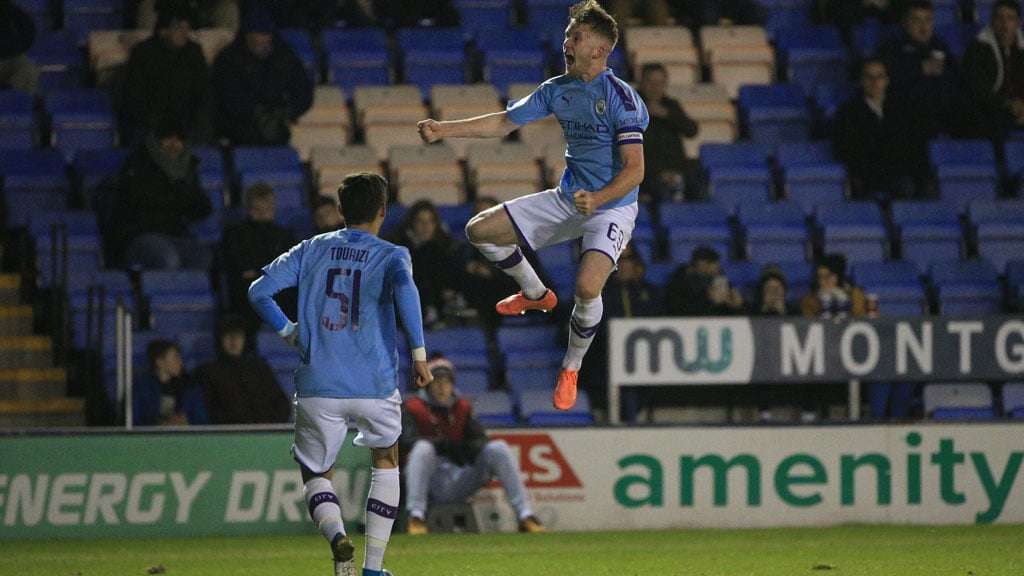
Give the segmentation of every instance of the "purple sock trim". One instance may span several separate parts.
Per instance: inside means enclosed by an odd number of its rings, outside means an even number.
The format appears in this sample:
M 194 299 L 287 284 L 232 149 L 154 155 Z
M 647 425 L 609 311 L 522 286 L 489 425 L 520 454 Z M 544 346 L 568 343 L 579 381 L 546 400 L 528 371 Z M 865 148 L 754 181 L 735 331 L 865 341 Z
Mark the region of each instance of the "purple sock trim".
M 580 338 L 590 338 L 594 336 L 599 328 L 599 323 L 589 327 L 581 327 L 573 317 L 570 322 L 570 326 L 573 332 Z
M 376 499 L 371 498 L 367 500 L 366 510 L 369 514 L 370 512 L 389 519 L 395 519 L 397 515 L 398 509 L 396 506 L 391 506 Z
M 503 270 L 510 268 L 522 262 L 523 258 L 523 254 L 519 247 L 517 246 L 512 254 L 508 257 L 500 261 L 495 263 L 496 267 Z
M 321 504 L 326 503 L 333 503 L 340 506 L 339 502 L 335 494 L 330 492 L 321 492 L 312 496 L 308 505 L 310 517 L 313 518 L 315 508 Z

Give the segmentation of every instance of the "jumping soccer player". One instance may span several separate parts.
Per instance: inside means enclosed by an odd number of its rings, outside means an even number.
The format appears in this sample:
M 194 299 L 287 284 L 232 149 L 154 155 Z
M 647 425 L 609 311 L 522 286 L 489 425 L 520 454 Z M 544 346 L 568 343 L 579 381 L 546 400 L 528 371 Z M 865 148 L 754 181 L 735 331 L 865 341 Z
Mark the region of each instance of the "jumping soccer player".
M 569 342 L 553 397 L 554 407 L 568 411 L 575 403 L 578 372 L 603 314 L 601 291 L 620 254 L 631 237 L 637 213 L 638 186 L 644 177 L 643 134 L 649 120 L 646 106 L 636 92 L 607 68 L 607 59 L 618 38 L 618 23 L 593 0 L 586 0 L 571 7 L 563 47 L 566 74 L 545 81 L 528 97 L 509 102 L 506 111 L 460 120 L 440 122 L 431 118 L 418 122 L 418 131 L 425 142 L 458 137 L 502 137 L 523 125 L 552 114 L 560 121 L 567 142 L 566 167 L 558 187 L 509 201 L 474 216 L 466 226 L 467 238 L 484 256 L 517 281 L 522 291 L 499 302 L 495 308 L 503 315 L 516 315 L 532 309 L 549 311 L 558 303 L 555 293 L 546 288 L 519 248 L 521 242 L 535 249 L 582 237 L 582 253 L 576 278 Z
M 412 352 L 415 386 L 423 387 L 433 379 L 427 367 L 419 297 L 412 278 L 412 265 L 408 250 L 377 238 L 386 211 L 387 181 L 372 172 L 347 175 L 338 190 L 339 209 L 349 228 L 317 235 L 298 244 L 262 269 L 263 275 L 249 287 L 249 300 L 260 316 L 290 344 L 299 348 L 300 362 L 295 374 L 296 398 L 295 437 L 292 452 L 301 469 L 305 497 L 311 517 L 333 548 L 336 576 L 355 576 L 354 546 L 346 534 L 339 502 L 331 483 L 335 461 L 351 422 L 358 431 L 353 444 L 371 448 L 371 483 L 366 504 L 366 545 L 362 576 L 383 576 L 383 558 L 397 512 L 400 494 L 398 442 L 401 431 L 401 398 L 398 388 L 395 303 L 407 334 Z M 299 315 L 297 324 L 288 319 L 272 298 L 279 290 L 298 285 Z

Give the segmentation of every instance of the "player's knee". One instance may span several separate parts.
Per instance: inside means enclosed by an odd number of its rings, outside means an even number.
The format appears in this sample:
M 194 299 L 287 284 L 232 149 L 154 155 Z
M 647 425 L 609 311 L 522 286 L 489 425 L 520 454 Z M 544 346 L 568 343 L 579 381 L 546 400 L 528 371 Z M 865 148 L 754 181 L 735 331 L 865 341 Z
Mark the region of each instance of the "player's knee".
M 575 297 L 581 299 L 588 300 L 592 300 L 599 297 L 602 293 L 603 285 L 599 283 L 582 278 L 577 281 L 575 288 Z
M 482 451 L 484 456 L 492 461 L 496 461 L 502 459 L 511 459 L 511 455 L 512 455 L 510 447 L 505 440 L 490 440 L 484 447 Z

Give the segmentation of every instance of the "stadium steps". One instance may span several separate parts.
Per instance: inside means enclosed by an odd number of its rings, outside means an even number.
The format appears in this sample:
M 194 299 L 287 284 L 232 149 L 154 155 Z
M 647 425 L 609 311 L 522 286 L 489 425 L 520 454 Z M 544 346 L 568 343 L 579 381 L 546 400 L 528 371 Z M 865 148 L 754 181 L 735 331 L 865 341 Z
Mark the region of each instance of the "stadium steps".
M 33 334 L 33 307 L 26 305 L 16 305 L 0 305 L 0 336 L 13 336 L 29 334 Z
M 74 398 L 63 397 L 33 400 L 0 400 L 0 428 L 27 428 L 85 426 L 85 402 L 83 398 Z
M 19 295 L 21 284 L 21 276 L 17 274 L 0 274 L 0 306 L 7 306 L 19 304 Z

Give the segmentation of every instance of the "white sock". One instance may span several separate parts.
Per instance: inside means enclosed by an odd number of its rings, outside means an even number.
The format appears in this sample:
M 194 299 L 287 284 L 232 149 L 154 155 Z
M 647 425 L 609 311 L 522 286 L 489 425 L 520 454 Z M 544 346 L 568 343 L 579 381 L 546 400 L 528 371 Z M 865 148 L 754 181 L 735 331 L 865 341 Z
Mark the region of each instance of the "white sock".
M 497 245 L 483 243 L 485 244 L 473 244 L 487 259 L 517 282 L 527 298 L 536 299 L 543 297 L 547 289 L 528 260 L 524 257 L 520 248 L 514 245 Z
M 304 496 L 312 519 L 329 543 L 339 533 L 346 534 L 341 514 L 340 504 L 329 480 L 323 477 L 316 477 L 304 484 Z
M 398 510 L 400 495 L 400 489 L 399 468 L 387 469 L 371 468 L 371 484 L 367 498 L 366 511 L 366 544 L 363 568 L 371 570 L 381 570 L 385 551 Z
M 570 323 L 569 346 L 561 367 L 572 370 L 579 370 L 582 364 L 583 359 L 591 344 L 596 333 L 603 314 L 603 301 L 601 296 L 588 300 L 575 296 L 575 304 Z

